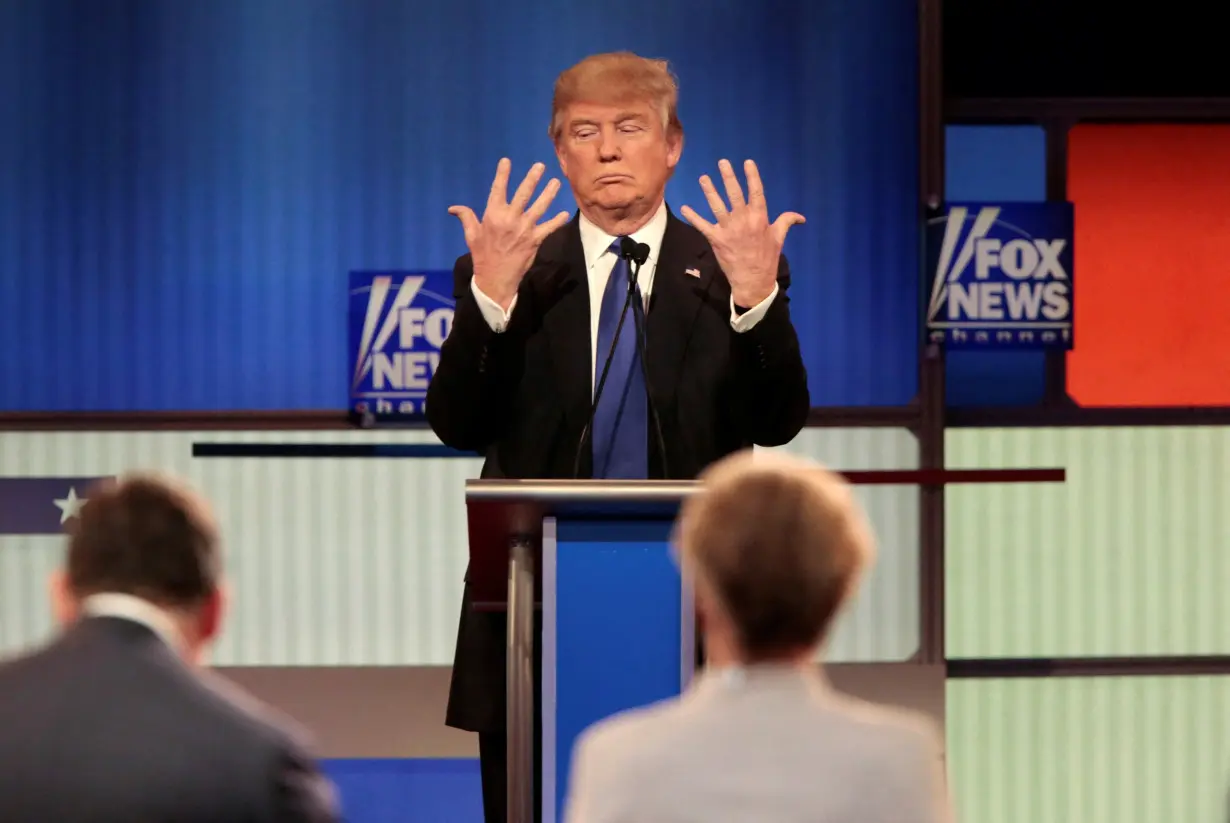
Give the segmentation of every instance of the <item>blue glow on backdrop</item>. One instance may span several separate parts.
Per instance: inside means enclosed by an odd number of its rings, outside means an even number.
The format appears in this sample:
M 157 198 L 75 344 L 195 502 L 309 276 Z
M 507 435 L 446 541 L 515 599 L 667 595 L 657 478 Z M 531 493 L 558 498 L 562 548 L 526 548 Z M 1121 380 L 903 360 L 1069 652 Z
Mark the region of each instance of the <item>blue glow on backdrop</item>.
M 798 210 L 810 219 L 786 241 L 795 277 L 792 297 L 816 405 L 897 405 L 914 397 L 917 379 L 919 246 L 916 30 L 914 4 L 895 0 L 627 1 L 618 10 L 575 2 L 479 0 L 212 0 L 193 4 L 142 0 L 47 0 L 0 4 L 0 375 L 0 410 L 104 410 L 345 409 L 347 396 L 346 291 L 349 270 L 447 268 L 464 249 L 461 231 L 445 210 L 452 202 L 483 203 L 498 157 L 509 155 L 519 175 L 535 160 L 553 161 L 545 132 L 556 73 L 587 53 L 622 48 L 671 59 L 679 76 L 687 145 L 668 200 L 707 211 L 695 179 L 725 157 L 759 161 L 772 211 Z

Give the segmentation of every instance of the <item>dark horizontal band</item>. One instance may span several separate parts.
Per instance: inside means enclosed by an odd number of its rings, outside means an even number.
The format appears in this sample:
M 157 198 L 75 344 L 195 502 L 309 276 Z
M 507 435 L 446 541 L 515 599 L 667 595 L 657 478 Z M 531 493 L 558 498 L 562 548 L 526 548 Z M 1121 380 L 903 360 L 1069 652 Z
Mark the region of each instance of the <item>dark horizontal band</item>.
M 1101 408 L 1072 406 L 1052 408 L 1037 407 L 1009 408 L 952 408 L 945 413 L 945 425 L 950 428 L 1048 428 L 1115 427 L 1194 426 L 1230 426 L 1230 407 L 1169 407 Z
M 480 457 L 476 453 L 457 450 L 439 444 L 285 443 L 241 443 L 207 442 L 193 444 L 192 457 L 207 458 L 424 458 L 431 459 Z M 851 483 L 861 485 L 902 485 L 939 486 L 951 484 L 1021 483 L 1063 483 L 1067 472 L 1060 468 L 1026 469 L 884 470 L 854 470 L 841 472 Z
M 207 458 L 400 458 L 438 459 L 445 458 L 475 458 L 480 456 L 473 452 L 462 451 L 438 444 L 408 444 L 354 443 L 350 444 L 300 443 L 193 443 L 192 457 Z
M 1112 676 L 1131 676 L 1230 675 L 1230 655 L 1206 656 L 1077 657 L 1061 658 L 971 658 L 951 659 L 947 660 L 947 677 L 951 679 L 1003 679 Z
M 899 485 L 940 486 L 958 484 L 1023 483 L 1061 483 L 1066 481 L 1066 470 L 1058 468 L 1022 468 L 1018 469 L 933 469 L 911 470 L 866 470 L 844 471 L 840 472 L 850 483 L 860 485 Z
M 1073 122 L 1134 122 L 1155 123 L 1159 121 L 1213 123 L 1230 121 L 1230 100 L 1223 98 L 1195 97 L 1089 98 L 982 98 L 960 97 L 944 101 L 944 121 L 949 124 L 1038 123 L 1050 120 Z

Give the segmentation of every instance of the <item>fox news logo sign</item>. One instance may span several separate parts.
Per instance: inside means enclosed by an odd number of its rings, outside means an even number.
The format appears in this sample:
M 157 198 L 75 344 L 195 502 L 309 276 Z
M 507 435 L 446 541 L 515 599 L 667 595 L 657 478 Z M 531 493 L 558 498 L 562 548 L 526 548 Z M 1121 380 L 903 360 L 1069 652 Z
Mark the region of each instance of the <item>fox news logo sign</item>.
M 441 348 L 452 327 L 455 305 L 452 295 L 452 273 L 447 271 L 411 272 L 360 272 L 351 272 L 349 295 L 350 407 L 352 412 L 365 419 L 391 422 L 418 421 L 424 419 L 427 388 L 438 364 Z
M 1073 206 L 1066 202 L 996 204 L 948 204 L 946 215 L 928 221 L 927 241 L 932 278 L 927 313 L 927 340 L 954 348 L 1071 349 L 1073 344 Z

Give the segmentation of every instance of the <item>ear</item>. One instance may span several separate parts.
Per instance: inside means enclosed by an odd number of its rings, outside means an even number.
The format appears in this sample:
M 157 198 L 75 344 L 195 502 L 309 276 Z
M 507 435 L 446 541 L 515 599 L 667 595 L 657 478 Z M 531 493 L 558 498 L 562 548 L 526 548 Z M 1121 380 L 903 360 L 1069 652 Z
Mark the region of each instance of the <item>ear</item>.
M 67 575 L 63 569 L 57 569 L 50 576 L 48 580 L 48 591 L 54 618 L 62 627 L 70 624 L 76 621 L 80 614 L 80 602 L 69 586 Z
M 668 146 L 667 163 L 668 167 L 673 170 L 677 165 L 681 157 L 684 145 L 684 137 L 682 131 L 672 130 L 667 135 Z
M 221 631 L 227 604 L 229 599 L 226 587 L 223 583 L 217 587 L 213 593 L 208 596 L 200 608 L 197 627 L 200 641 L 204 644 L 213 641 Z
M 697 629 L 712 629 L 715 623 L 720 622 L 722 618 L 721 608 L 707 583 L 702 579 L 694 577 L 692 583 L 693 600 L 697 621 Z
M 566 153 L 562 150 L 560 140 L 556 140 L 554 144 L 555 151 L 562 175 L 566 178 L 568 178 L 568 165 Z

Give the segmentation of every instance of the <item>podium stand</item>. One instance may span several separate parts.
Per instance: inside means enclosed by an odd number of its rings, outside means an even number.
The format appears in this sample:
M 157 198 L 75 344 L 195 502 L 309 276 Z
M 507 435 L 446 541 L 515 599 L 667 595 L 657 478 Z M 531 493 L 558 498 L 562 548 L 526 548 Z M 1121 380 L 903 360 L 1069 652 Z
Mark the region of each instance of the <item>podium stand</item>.
M 690 481 L 627 481 L 473 480 L 466 483 L 470 553 L 470 582 L 475 609 L 508 609 L 508 790 L 510 823 L 533 822 L 533 774 L 534 610 L 539 603 L 543 611 L 542 653 L 542 822 L 558 822 L 574 742 L 587 725 L 619 711 L 678 695 L 689 683 L 695 664 L 694 611 L 691 594 L 671 556 L 669 538 L 680 502 L 698 485 Z M 845 471 L 839 474 L 854 485 L 913 485 L 925 491 L 956 484 L 1065 482 L 1064 469 L 922 469 Z M 942 523 L 934 558 L 920 545 L 923 589 L 942 584 Z M 924 595 L 920 617 L 923 649 L 933 621 Z
M 551 823 L 560 820 L 573 744 L 585 727 L 617 712 L 679 695 L 691 678 L 695 664 L 694 613 L 691 595 L 671 554 L 670 537 L 679 504 L 696 484 L 678 481 L 604 481 L 473 480 L 466 483 L 472 595 L 475 609 L 508 610 L 508 793 L 509 821 L 533 822 L 534 737 L 534 609 L 539 602 L 542 610 L 542 822 Z

